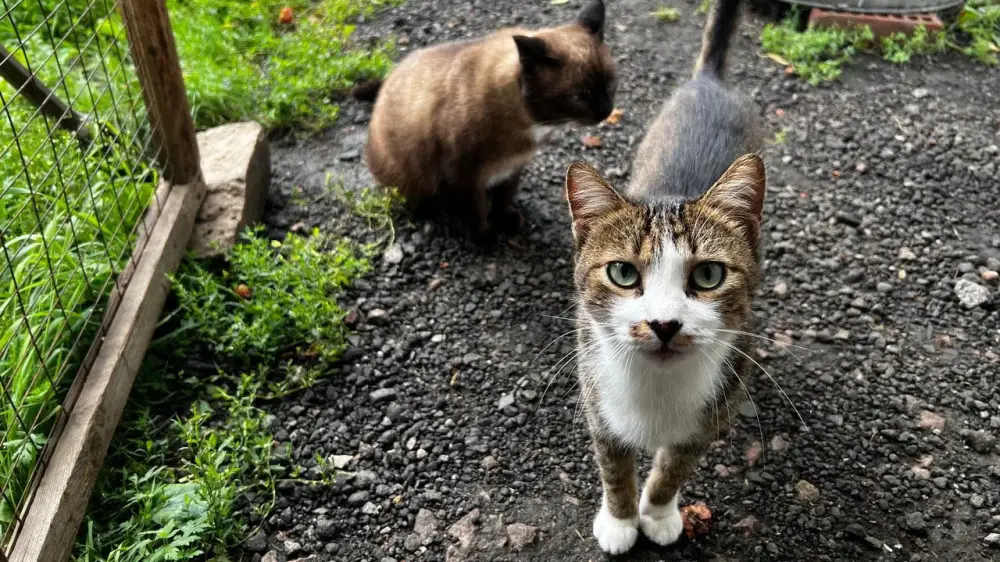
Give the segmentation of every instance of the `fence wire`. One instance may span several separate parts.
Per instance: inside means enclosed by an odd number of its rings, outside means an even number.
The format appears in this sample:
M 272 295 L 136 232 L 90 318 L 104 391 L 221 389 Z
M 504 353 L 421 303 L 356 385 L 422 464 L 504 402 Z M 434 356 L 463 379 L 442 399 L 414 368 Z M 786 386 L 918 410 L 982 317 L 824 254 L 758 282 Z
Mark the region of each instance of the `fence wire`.
M 153 146 L 136 71 L 130 58 L 117 0 L 0 0 L 0 155 L 0 495 L 0 558 L 12 546 L 66 415 L 72 411 L 77 384 L 94 356 L 131 267 L 135 250 L 147 236 L 150 223 L 159 214 L 163 193 L 156 194 L 158 174 L 151 164 L 161 147 Z

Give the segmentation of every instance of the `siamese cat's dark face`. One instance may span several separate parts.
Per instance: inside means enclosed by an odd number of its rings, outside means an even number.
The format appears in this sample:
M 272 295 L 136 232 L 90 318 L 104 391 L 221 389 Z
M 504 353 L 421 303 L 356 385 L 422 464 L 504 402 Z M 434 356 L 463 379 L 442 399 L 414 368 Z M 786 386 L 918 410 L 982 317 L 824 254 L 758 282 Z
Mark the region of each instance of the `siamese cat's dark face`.
M 608 48 L 603 41 L 604 19 L 604 6 L 602 0 L 595 0 L 583 9 L 574 23 L 529 36 L 514 36 L 522 68 L 521 81 L 522 90 L 528 110 L 534 120 L 540 124 L 557 124 L 573 121 L 590 124 L 601 122 L 609 116 L 614 107 L 614 96 L 617 84 L 615 66 Z

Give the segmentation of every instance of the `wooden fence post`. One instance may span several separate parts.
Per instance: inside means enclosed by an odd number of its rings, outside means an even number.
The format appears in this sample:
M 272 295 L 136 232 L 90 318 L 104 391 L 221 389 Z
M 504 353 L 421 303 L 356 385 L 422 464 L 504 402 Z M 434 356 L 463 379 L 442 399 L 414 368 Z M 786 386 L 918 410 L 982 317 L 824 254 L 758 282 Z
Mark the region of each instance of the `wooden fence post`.
M 178 185 L 191 183 L 200 172 L 200 158 L 195 131 L 165 0 L 122 0 L 119 7 L 125 25 L 132 58 L 138 74 L 152 132 L 154 144 L 158 149 L 156 156 L 163 169 L 164 177 L 171 183 Z
M 156 200 L 162 202 L 158 215 L 146 214 L 147 225 L 133 255 L 138 262 L 124 291 L 111 297 L 122 299 L 114 315 L 105 322 L 107 329 L 93 364 L 82 380 L 82 387 L 57 440 L 47 445 L 54 448 L 26 513 L 9 557 L 10 562 L 63 562 L 69 557 L 97 477 L 169 291 L 169 275 L 176 270 L 186 251 L 205 192 L 196 136 L 164 0 L 121 0 L 120 7 L 149 117 L 154 142 L 159 145 L 156 156 L 164 172 Z

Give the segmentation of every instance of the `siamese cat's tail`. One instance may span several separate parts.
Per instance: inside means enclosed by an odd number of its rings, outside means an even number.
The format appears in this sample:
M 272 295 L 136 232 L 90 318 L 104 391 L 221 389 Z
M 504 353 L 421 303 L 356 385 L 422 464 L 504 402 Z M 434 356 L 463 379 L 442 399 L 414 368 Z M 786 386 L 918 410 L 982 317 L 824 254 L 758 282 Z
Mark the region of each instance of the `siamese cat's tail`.
M 725 71 L 727 54 L 731 39 L 739 23 L 740 17 L 740 0 L 714 0 L 714 6 L 704 32 L 702 50 L 695 66 L 695 76 L 702 74 L 707 74 L 721 80 Z
M 382 80 L 372 80 L 359 83 L 352 88 L 351 93 L 354 98 L 360 101 L 374 102 L 377 97 L 382 85 Z

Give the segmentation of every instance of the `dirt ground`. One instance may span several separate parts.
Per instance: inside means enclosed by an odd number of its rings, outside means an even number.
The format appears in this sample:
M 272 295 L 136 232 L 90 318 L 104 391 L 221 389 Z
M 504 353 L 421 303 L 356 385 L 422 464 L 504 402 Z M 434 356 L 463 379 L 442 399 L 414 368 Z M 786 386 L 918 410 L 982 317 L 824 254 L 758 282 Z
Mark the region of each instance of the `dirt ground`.
M 979 283 L 982 269 L 1000 269 L 1000 72 L 955 55 L 898 67 L 873 58 L 858 59 L 838 83 L 815 88 L 790 77 L 759 52 L 760 21 L 749 18 L 732 50 L 730 81 L 753 96 L 773 133 L 784 129 L 784 142 L 768 148 L 766 281 L 758 305 L 765 336 L 798 348 L 761 341 L 758 359 L 787 395 L 762 372 L 751 383 L 753 398 L 726 441 L 717 443 L 683 493 L 683 503 L 705 502 L 714 513 L 709 535 L 665 549 L 643 541 L 622 560 L 920 560 L 975 561 L 1000 559 L 1000 495 L 1000 355 L 1000 298 L 996 285 L 988 286 L 991 301 L 971 309 L 963 308 L 954 286 L 963 279 Z M 441 224 L 399 221 L 396 251 L 354 293 L 361 321 L 339 372 L 276 408 L 278 439 L 292 446 L 294 462 L 312 468 L 316 455 L 351 457 L 331 487 L 284 483 L 275 513 L 248 546 L 254 560 L 376 561 L 449 560 L 587 561 L 604 559 L 590 533 L 601 490 L 579 412 L 570 338 L 572 254 L 568 216 L 562 197 L 562 175 L 572 160 L 587 159 L 624 186 L 636 145 L 658 105 L 690 72 L 704 21 L 693 2 L 667 1 L 682 13 L 679 22 L 662 24 L 648 14 L 663 3 L 644 0 L 610 0 L 607 35 L 621 74 L 616 104 L 625 114 L 618 126 L 565 128 L 527 171 L 520 200 L 528 228 L 493 253 L 480 252 Z M 372 184 L 359 155 L 370 107 L 346 101 L 339 126 L 308 141 L 274 141 L 274 189 L 266 222 L 275 236 L 299 221 L 323 228 L 343 212 L 325 190 L 328 174 L 353 188 Z M 505 25 L 544 26 L 567 20 L 579 9 L 579 0 L 560 5 L 544 0 L 412 0 L 358 27 L 360 38 L 395 34 L 403 51 L 438 41 L 468 37 Z M 600 135 L 602 148 L 584 148 L 583 134 Z

